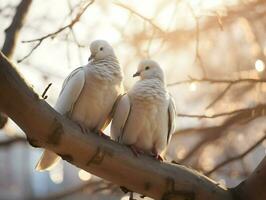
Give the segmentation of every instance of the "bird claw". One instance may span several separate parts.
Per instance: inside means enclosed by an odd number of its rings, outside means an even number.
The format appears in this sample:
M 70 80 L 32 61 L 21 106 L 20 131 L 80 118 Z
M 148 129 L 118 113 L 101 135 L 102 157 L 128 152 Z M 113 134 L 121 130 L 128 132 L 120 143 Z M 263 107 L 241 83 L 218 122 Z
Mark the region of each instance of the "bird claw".
M 137 157 L 141 154 L 143 154 L 143 151 L 137 148 L 133 145 L 128 145 L 128 146 L 136 157 Z
M 85 134 L 89 133 L 88 132 L 87 128 L 82 124 L 80 122 L 76 122 L 80 128 L 82 133 Z
M 159 161 L 162 162 L 164 161 L 162 157 L 158 154 L 153 155 L 154 158 Z

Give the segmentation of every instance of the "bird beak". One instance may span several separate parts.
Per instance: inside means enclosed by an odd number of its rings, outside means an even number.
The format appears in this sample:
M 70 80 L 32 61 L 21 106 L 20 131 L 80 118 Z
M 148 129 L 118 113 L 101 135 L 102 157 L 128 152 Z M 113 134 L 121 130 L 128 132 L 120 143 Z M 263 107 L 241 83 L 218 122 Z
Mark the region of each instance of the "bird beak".
M 133 74 L 133 78 L 134 77 L 140 76 L 140 72 L 135 72 L 137 73 Z
M 94 55 L 92 54 L 91 54 L 88 60 L 88 61 L 92 61 L 90 60 L 94 59 Z

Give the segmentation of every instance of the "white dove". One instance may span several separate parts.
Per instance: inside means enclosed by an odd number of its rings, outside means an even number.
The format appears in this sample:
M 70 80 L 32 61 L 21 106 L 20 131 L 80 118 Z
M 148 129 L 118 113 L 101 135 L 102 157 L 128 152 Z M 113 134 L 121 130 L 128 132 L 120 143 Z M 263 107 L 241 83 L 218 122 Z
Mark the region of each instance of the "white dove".
M 167 91 L 164 78 L 164 74 L 158 63 L 152 60 L 143 60 L 138 67 L 138 71 L 132 77 L 140 76 L 140 79 L 127 94 L 124 94 L 118 103 L 114 114 L 111 126 L 111 138 L 122 143 L 130 146 L 135 154 L 142 152 L 148 153 L 154 155 L 157 159 L 162 160 L 162 155 L 166 148 L 175 129 L 175 116 L 176 114 L 174 102 Z
M 68 116 L 71 119 L 79 124 L 82 128 L 83 132 L 87 129 L 93 132 L 97 132 L 102 133 L 102 130 L 111 122 L 111 112 L 117 98 L 123 91 L 122 81 L 123 75 L 119 64 L 112 47 L 105 41 L 101 40 L 93 41 L 90 46 L 91 55 L 89 59 L 90 62 L 86 65 L 75 69 L 65 80 L 60 94 L 56 103 L 55 108 L 60 114 Z M 59 156 L 51 151 L 45 150 L 42 156 L 36 166 L 37 171 L 49 170 L 60 160 Z

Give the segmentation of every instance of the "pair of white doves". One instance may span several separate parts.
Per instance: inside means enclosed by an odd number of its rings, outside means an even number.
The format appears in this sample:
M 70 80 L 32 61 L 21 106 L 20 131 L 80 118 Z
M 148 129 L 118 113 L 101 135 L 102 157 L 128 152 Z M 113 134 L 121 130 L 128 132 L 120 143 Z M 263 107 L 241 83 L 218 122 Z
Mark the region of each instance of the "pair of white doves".
M 140 76 L 140 80 L 125 94 L 123 94 L 123 74 L 113 49 L 106 41 L 100 40 L 96 40 L 90 44 L 91 55 L 88 64 L 82 67 L 75 69 L 65 80 L 60 94 L 56 103 L 55 108 L 61 115 L 66 115 L 81 126 L 83 131 L 87 129 L 93 132 L 101 133 L 112 120 L 111 129 L 111 138 L 119 142 L 130 146 L 136 152 L 143 152 L 155 155 L 157 159 L 165 151 L 175 127 L 175 107 L 174 102 L 167 92 L 163 72 L 159 65 L 155 61 L 149 60 L 144 60 L 139 64 L 137 72 L 132 77 Z M 51 169 L 60 159 L 58 155 L 50 151 L 45 150 L 36 167 L 39 171 Z M 113 108 L 115 104 L 117 108 Z

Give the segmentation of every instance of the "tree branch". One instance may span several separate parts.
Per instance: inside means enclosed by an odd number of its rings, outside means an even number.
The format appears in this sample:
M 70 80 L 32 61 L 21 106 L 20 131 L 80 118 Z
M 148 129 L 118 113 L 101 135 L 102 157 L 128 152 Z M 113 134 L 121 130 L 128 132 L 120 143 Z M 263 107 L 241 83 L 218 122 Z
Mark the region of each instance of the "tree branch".
M 198 118 L 200 119 L 204 118 L 208 118 L 208 119 L 212 118 L 216 118 L 225 116 L 237 114 L 243 112 L 250 112 L 258 107 L 259 107 L 265 111 L 266 109 L 266 105 L 264 104 L 260 104 L 256 106 L 251 108 L 245 108 L 234 110 L 232 111 L 219 113 L 211 115 L 202 115 L 190 114 L 186 114 L 178 113 L 177 116 L 180 117 Z
M 244 110 L 226 119 L 221 125 L 208 127 L 198 128 L 191 128 L 184 130 L 176 131 L 173 137 L 177 137 L 180 134 L 188 134 L 197 133 L 204 134 L 203 139 L 202 139 L 188 152 L 184 158 L 177 162 L 180 163 L 184 163 L 188 160 L 200 150 L 203 146 L 220 138 L 231 126 L 236 125 L 244 121 L 246 122 L 249 121 L 253 120 L 258 117 L 266 115 L 265 114 L 266 105 L 262 104 L 259 104 L 253 108 Z
M 16 13 L 10 25 L 5 31 L 5 40 L 2 49 L 3 53 L 9 58 L 11 58 L 12 57 L 16 46 L 18 35 L 23 25 L 30 6 L 32 1 L 33 0 L 21 0 L 21 1 L 16 10 Z M 8 120 L 8 119 L 5 114 L 1 113 L 0 114 L 0 129 L 4 127 L 6 124 Z
M 30 6 L 32 2 L 32 0 L 21 0 L 21 1 L 16 10 L 16 13 L 10 25 L 5 31 L 5 39 L 4 44 L 2 48 L 2 52 L 8 57 L 11 58 L 13 54 L 16 45 L 17 39 L 17 37 L 23 25 Z
M 65 160 L 83 169 L 118 185 L 124 186 L 131 190 L 155 199 L 191 199 L 204 200 L 208 199 L 217 200 L 232 200 L 231 195 L 226 189 L 219 186 L 214 182 L 197 172 L 182 166 L 159 162 L 148 156 L 142 155 L 138 157 L 134 156 L 128 147 L 107 139 L 101 137 L 94 133 L 90 133 L 86 135 L 82 134 L 78 125 L 58 113 L 28 87 L 23 79 L 18 74 L 13 66 L 4 55 L 0 52 L 0 97 L 0 110 L 8 114 L 22 129 L 25 133 L 30 144 L 33 146 L 43 147 L 55 152 Z
M 241 154 L 230 158 L 220 163 L 212 169 L 209 171 L 205 173 L 204 174 L 208 176 L 222 167 L 223 167 L 228 164 L 235 161 L 243 158 L 244 157 L 257 147 L 266 139 L 266 134 L 264 134 L 264 136 L 253 145 Z
M 81 9 L 73 19 L 71 22 L 64 26 L 53 32 L 38 38 L 30 40 L 24 41 L 21 42 L 26 43 L 37 42 L 37 44 L 32 48 L 28 54 L 27 54 L 22 58 L 17 61 L 20 62 L 21 62 L 27 58 L 40 46 L 42 42 L 48 38 L 53 38 L 58 34 L 67 29 L 69 29 L 71 30 L 75 24 L 79 21 L 81 17 L 85 12 L 89 6 L 93 4 L 95 0 L 91 0 L 91 1 L 85 3 Z

